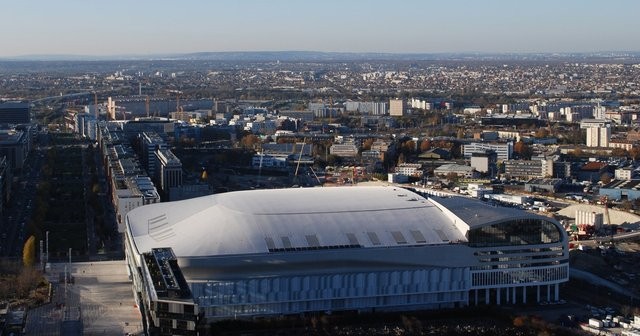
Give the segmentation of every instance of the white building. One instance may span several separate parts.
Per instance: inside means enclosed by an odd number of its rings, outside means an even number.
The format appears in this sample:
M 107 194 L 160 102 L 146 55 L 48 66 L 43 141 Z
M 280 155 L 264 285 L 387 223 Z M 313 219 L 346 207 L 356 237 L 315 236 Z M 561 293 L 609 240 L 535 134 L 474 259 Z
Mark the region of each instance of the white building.
M 433 106 L 431 105 L 433 104 L 425 100 L 415 99 L 417 98 L 412 98 L 410 102 L 410 106 L 415 109 L 431 110 Z
M 387 102 L 377 102 L 369 101 L 365 102 L 353 101 L 346 101 L 345 104 L 345 111 L 358 112 L 364 115 L 387 115 Z
M 631 180 L 633 176 L 633 171 L 634 171 L 632 167 L 622 167 L 624 168 L 619 168 L 615 169 L 615 179 L 618 180 Z
M 607 127 L 590 127 L 586 129 L 586 147 L 609 147 L 609 143 L 611 138 L 611 128 Z
M 604 222 L 603 217 L 604 219 L 603 213 L 599 213 L 588 211 L 582 211 L 576 210 L 575 224 L 581 225 L 583 224 L 593 226 L 597 230 L 601 229 Z
M 421 164 L 401 163 L 396 167 L 395 172 L 402 175 L 408 176 L 421 177 L 423 173 Z
M 182 201 L 150 205 L 130 211 L 126 218 L 125 253 L 139 307 L 163 307 L 158 301 L 167 302 L 167 308 L 194 305 L 176 313 L 201 312 L 207 321 L 264 316 L 296 315 L 307 312 L 436 309 L 483 304 L 515 304 L 559 300 L 559 285 L 569 280 L 568 243 L 566 232 L 556 220 L 511 208 L 494 207 L 466 198 L 427 198 L 408 190 L 396 187 L 336 187 L 332 188 L 304 188 L 231 192 Z M 155 267 L 148 255 L 158 248 L 171 248 L 172 271 L 183 275 L 190 293 L 174 300 L 156 295 L 148 269 Z M 151 328 L 181 317 L 176 315 L 158 316 L 156 311 L 144 311 L 143 316 Z
M 494 143 L 472 142 L 463 146 L 463 154 L 465 158 L 470 159 L 473 153 L 484 153 L 489 150 L 495 151 L 497 155 L 497 160 L 507 160 L 512 158 L 513 152 L 513 142 L 499 143 Z

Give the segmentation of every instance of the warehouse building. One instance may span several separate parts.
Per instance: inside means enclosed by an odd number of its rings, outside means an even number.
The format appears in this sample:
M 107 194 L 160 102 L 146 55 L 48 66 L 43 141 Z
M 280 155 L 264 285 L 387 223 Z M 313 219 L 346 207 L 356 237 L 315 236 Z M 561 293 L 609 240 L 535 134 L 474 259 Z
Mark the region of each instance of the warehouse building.
M 565 231 L 556 220 L 514 209 L 493 207 L 472 199 L 424 197 L 412 191 L 395 187 L 336 187 L 241 191 L 219 194 L 177 202 L 153 204 L 134 209 L 126 215 L 126 254 L 135 293 L 148 324 L 166 333 L 178 333 L 178 325 L 191 328 L 194 317 L 208 321 L 235 318 L 349 310 L 356 311 L 429 309 L 449 308 L 473 305 L 558 301 L 560 284 L 568 280 L 569 272 L 567 239 Z M 175 287 L 176 298 L 151 294 L 158 289 L 148 268 L 169 263 L 168 274 L 177 279 L 185 278 L 184 285 Z M 158 317 L 156 307 L 163 306 L 171 312 Z M 165 256 L 154 262 L 154 254 Z

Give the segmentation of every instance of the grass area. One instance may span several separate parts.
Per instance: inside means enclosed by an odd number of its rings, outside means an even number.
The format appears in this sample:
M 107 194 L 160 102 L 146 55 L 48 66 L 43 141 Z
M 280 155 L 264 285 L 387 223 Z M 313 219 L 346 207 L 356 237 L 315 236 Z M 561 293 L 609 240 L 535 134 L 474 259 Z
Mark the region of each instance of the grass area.
M 47 302 L 49 298 L 49 294 L 50 286 L 40 271 L 33 267 L 23 267 L 19 262 L 11 261 L 4 261 L 0 263 L 0 302 L 8 302 L 11 307 L 24 307 L 31 308 Z
M 44 233 L 49 230 L 50 236 L 50 254 L 52 258 L 67 256 L 69 247 L 77 254 L 84 255 L 87 250 L 85 194 L 85 182 L 83 178 L 83 154 L 82 141 L 69 134 L 51 133 L 51 143 L 53 147 L 48 151 L 46 163 L 42 166 L 43 178 L 38 188 L 35 212 L 29 227 L 31 232 L 39 240 L 44 239 Z

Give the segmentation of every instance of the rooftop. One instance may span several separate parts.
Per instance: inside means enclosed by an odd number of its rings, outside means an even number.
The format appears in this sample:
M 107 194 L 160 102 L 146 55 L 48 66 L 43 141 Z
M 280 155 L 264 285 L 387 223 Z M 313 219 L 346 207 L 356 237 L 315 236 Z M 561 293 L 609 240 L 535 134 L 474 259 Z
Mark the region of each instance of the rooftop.
M 183 201 L 153 204 L 133 209 L 127 216 L 127 225 L 139 253 L 147 252 L 156 247 L 171 246 L 178 257 L 245 254 L 304 249 L 393 247 L 401 245 L 432 245 L 466 241 L 464 234 L 444 212 L 432 201 L 405 189 L 392 187 L 336 187 L 332 188 L 307 188 L 243 191 L 219 194 Z
M 634 179 L 630 180 L 614 180 L 606 185 L 602 186 L 602 189 L 621 189 L 640 190 L 640 179 Z

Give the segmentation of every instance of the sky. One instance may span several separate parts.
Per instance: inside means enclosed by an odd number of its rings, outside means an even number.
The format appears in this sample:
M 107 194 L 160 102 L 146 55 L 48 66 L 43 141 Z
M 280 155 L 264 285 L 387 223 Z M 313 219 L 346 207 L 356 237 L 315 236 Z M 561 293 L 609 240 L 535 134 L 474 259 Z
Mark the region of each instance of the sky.
M 357 0 L 55 0 L 0 0 L 0 57 L 32 55 L 145 55 L 200 52 L 233 51 L 314 51 L 408 53 L 447 53 L 469 52 L 494 53 L 640 51 L 640 0 L 630 0 Z

